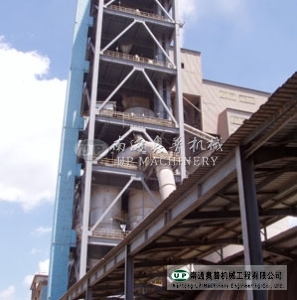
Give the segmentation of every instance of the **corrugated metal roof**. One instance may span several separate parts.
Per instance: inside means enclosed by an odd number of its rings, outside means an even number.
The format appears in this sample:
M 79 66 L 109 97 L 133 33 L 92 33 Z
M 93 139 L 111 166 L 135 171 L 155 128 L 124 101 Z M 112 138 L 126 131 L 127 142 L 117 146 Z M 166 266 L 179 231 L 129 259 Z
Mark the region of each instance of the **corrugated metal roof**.
M 150 215 L 117 246 L 106 256 L 104 261 L 96 266 L 66 294 L 70 297 L 65 299 L 78 299 L 84 292 L 88 279 L 99 270 L 104 270 L 104 264 L 111 263 L 117 255 L 118 251 L 124 247 L 154 222 L 155 218 L 167 211 L 173 205 L 185 197 L 189 190 L 205 181 L 215 170 L 220 168 L 229 157 L 234 155 L 235 147 L 242 146 L 247 156 L 256 155 L 260 149 L 266 157 L 255 165 L 255 174 L 261 227 L 267 226 L 292 212 L 296 215 L 297 197 L 297 153 L 289 156 L 279 149 L 291 150 L 295 149 L 297 141 L 295 133 L 297 121 L 297 72 L 285 84 L 276 90 L 265 104 L 244 123 L 223 145 L 223 151 L 214 151 L 213 156 L 219 157 L 217 167 L 204 166 L 200 167 L 192 174 Z M 236 175 L 226 181 L 218 193 L 212 194 L 203 205 L 170 227 L 163 235 L 158 236 L 143 249 L 135 255 L 135 264 L 134 268 L 135 295 L 140 291 L 138 287 L 146 288 L 150 293 L 151 299 L 170 298 L 176 299 L 179 294 L 173 294 L 165 289 L 155 287 L 149 283 L 155 278 L 165 276 L 163 267 L 172 262 L 184 264 L 189 263 L 213 263 L 209 261 L 205 261 L 205 257 L 227 245 L 242 244 L 241 220 L 239 214 L 239 205 Z M 263 256 L 266 263 L 286 263 L 297 257 L 296 249 L 297 239 L 297 229 L 293 228 L 263 243 Z M 109 295 L 123 290 L 124 278 L 124 267 L 117 267 L 112 274 L 107 275 L 98 282 L 94 282 L 93 287 L 95 294 L 94 299 L 105 299 L 109 290 Z M 238 253 L 225 259 L 219 263 L 235 263 L 243 260 L 243 253 Z M 213 215 L 201 214 L 207 210 L 208 214 L 211 207 Z M 216 211 L 219 215 L 215 216 Z

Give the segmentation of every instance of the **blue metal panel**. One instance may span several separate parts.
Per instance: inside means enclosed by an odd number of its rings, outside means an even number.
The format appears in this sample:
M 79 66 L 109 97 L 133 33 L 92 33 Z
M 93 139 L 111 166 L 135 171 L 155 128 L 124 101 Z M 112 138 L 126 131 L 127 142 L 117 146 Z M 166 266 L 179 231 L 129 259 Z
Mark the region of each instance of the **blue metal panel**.
M 45 285 L 43 286 L 42 286 L 40 298 L 42 300 L 46 300 L 47 299 L 47 295 L 48 287 L 49 286 Z
M 73 244 L 72 218 L 74 194 L 74 180 L 78 173 L 78 168 L 76 156 L 74 151 L 75 145 L 78 140 L 78 135 L 82 122 L 80 115 L 83 83 L 83 77 L 85 69 L 85 58 L 87 39 L 87 33 L 90 22 L 89 12 L 91 0 L 78 0 L 74 34 L 72 57 L 68 84 L 67 99 L 65 109 L 62 135 L 60 159 L 59 172 L 57 182 L 56 198 L 52 240 L 48 292 L 48 299 L 53 300 L 57 300 L 67 291 L 68 285 L 68 274 L 69 252 L 70 248 Z

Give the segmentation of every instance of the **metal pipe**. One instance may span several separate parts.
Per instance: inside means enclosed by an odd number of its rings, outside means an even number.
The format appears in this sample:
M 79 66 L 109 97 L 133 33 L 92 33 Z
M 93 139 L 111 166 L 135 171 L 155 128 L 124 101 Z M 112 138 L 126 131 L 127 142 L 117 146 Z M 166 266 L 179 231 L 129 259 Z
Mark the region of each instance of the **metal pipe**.
M 136 137 L 137 139 L 135 144 L 129 147 L 124 151 L 119 153 L 117 157 L 122 158 L 128 157 L 129 158 L 133 158 L 133 160 L 137 160 L 140 156 L 142 152 L 135 150 L 140 149 L 148 155 L 154 154 L 168 154 L 167 150 L 161 145 L 157 143 L 145 141 L 142 136 L 138 135 Z M 161 195 L 162 201 L 166 199 L 176 188 L 176 185 L 172 169 L 169 165 L 160 164 L 156 166 L 156 172 L 158 180 L 159 186 L 159 191 Z

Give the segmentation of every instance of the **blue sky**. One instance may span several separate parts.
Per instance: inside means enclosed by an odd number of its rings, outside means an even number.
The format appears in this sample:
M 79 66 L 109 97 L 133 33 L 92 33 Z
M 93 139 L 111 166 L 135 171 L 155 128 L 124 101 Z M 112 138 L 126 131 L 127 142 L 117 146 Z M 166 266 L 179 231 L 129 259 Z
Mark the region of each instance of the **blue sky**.
M 0 254 L 0 300 L 30 300 L 29 285 L 34 273 L 47 271 L 53 213 L 53 202 L 55 190 L 63 109 L 70 59 L 76 0 L 27 0 L 23 0 L 0 1 L 0 127 L 2 139 L 0 146 L 1 171 L 0 176 L 0 231 L 2 243 Z M 183 47 L 202 51 L 203 78 L 272 92 L 297 70 L 297 20 L 296 16 L 297 4 L 295 0 L 276 1 L 236 0 L 180 0 L 180 10 L 186 23 L 183 35 Z

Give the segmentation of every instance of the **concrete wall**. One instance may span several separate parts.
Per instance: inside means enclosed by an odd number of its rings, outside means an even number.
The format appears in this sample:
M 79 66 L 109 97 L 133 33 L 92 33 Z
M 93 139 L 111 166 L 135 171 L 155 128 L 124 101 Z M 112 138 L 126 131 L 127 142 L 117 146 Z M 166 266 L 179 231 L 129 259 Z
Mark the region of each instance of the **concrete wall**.
M 182 74 L 182 82 L 183 94 L 195 96 L 201 96 L 202 124 L 202 130 L 212 134 L 219 134 L 225 139 L 239 127 L 245 119 L 249 118 L 251 114 L 258 110 L 259 106 L 267 101 L 269 94 L 264 92 L 259 91 L 235 86 L 203 79 L 202 71 L 201 56 L 199 52 L 183 49 L 181 52 Z
M 203 131 L 210 133 L 222 134 L 222 128 L 228 126 L 229 126 L 227 133 L 231 134 L 239 127 L 240 123 L 252 113 L 258 110 L 259 106 L 267 101 L 269 94 L 257 91 L 215 82 L 203 80 L 202 103 L 202 121 L 203 119 L 202 127 Z M 227 116 L 228 120 L 224 124 L 223 120 L 219 118 L 227 108 Z
M 201 95 L 202 91 L 202 73 L 201 56 L 199 52 L 198 52 L 182 49 L 181 61 L 182 67 L 181 71 L 182 79 L 182 83 L 183 93 L 186 94 L 197 95 Z

